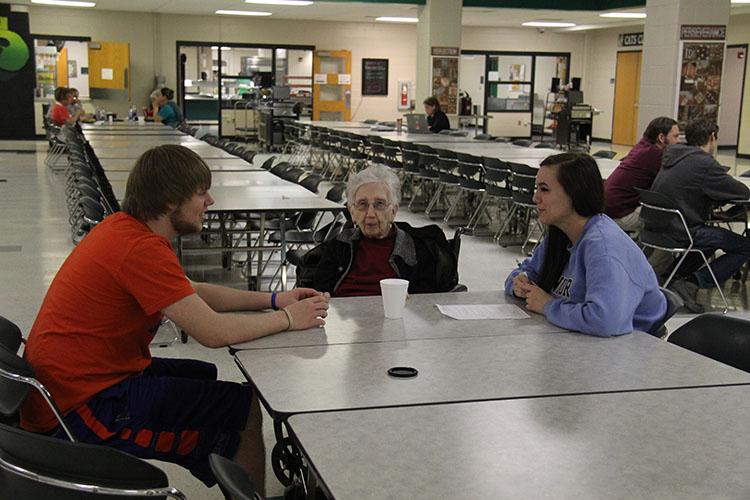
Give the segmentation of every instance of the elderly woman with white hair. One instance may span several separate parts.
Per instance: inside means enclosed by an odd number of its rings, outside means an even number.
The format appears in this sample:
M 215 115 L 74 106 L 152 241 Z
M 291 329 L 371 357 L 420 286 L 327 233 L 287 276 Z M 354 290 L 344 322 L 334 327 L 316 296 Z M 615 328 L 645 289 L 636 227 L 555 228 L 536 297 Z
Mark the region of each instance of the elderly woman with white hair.
M 375 164 L 351 176 L 347 184 L 347 207 L 353 222 L 353 227 L 346 227 L 336 238 L 321 244 L 307 254 L 302 265 L 314 267 L 308 273 L 302 272 L 303 284 L 338 297 L 380 295 L 380 279 L 399 278 L 409 280 L 409 293 L 445 292 L 452 290 L 458 282 L 457 259 L 442 230 L 436 225 L 417 228 L 403 222 L 393 222 L 399 209 L 401 186 L 398 177 L 387 167 Z M 304 282 L 304 274 L 313 275 L 310 282 Z

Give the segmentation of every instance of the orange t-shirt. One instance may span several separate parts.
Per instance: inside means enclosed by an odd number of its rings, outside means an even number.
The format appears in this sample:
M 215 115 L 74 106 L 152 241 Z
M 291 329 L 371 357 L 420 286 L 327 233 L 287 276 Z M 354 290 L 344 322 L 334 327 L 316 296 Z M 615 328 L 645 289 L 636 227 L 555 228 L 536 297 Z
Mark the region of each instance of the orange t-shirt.
M 67 121 L 70 117 L 70 113 L 66 106 L 56 102 L 54 105 L 50 115 L 50 118 L 53 123 L 58 126 L 63 126 Z
M 51 284 L 29 336 L 24 355 L 33 368 L 36 376 L 47 388 L 65 415 L 99 392 L 143 371 L 151 362 L 149 344 L 162 316 L 161 310 L 195 292 L 187 278 L 168 240 L 154 233 L 143 223 L 122 211 L 108 217 L 93 229 L 69 255 Z M 21 425 L 29 431 L 47 432 L 57 426 L 57 421 L 46 403 L 36 391 L 31 391 L 21 410 Z

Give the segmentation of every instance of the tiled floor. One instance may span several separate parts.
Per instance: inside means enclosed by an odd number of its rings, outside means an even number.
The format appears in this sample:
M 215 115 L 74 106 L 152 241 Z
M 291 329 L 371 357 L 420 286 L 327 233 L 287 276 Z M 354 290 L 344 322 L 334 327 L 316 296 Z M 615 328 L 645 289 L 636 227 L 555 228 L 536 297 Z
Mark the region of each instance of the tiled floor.
M 17 323 L 25 333 L 30 329 L 47 288 L 60 265 L 73 248 L 64 197 L 64 179 L 45 168 L 43 162 L 46 143 L 40 142 L 0 141 L 0 281 L 4 290 L 0 298 L 0 314 Z M 472 290 L 487 290 L 500 288 L 507 274 L 522 257 L 518 247 L 501 248 L 488 238 L 463 236 L 459 268 L 461 281 Z M 188 357 L 210 361 L 218 365 L 220 377 L 226 380 L 242 381 L 242 377 L 225 349 L 207 349 L 190 340 L 187 344 L 176 344 L 170 347 L 154 349 L 154 355 L 168 357 Z M 218 488 L 207 489 L 184 470 L 176 466 L 159 462 L 158 465 L 168 473 L 171 483 L 186 493 L 189 498 L 212 499 L 222 498 Z M 730 313 L 748 317 L 747 288 L 741 284 L 729 282 L 725 288 L 734 290 L 731 296 L 735 309 Z M 750 170 L 750 161 L 721 153 L 719 160 L 737 172 Z M 267 494 L 272 497 L 281 495 L 283 489 L 273 476 L 269 464 L 267 476 Z M 423 214 L 413 214 L 402 208 L 398 218 L 421 226 L 427 222 Z M 667 324 L 671 330 L 690 319 L 689 315 L 679 314 Z M 265 421 L 266 442 L 270 445 L 273 441 L 272 427 Z M 620 159 L 626 153 L 627 148 L 614 147 Z M 608 144 L 594 145 L 594 150 L 608 148 Z M 716 304 L 718 294 L 712 294 L 711 301 Z M 452 235 L 453 230 L 445 226 L 446 234 Z M 256 161 L 263 161 L 260 154 Z

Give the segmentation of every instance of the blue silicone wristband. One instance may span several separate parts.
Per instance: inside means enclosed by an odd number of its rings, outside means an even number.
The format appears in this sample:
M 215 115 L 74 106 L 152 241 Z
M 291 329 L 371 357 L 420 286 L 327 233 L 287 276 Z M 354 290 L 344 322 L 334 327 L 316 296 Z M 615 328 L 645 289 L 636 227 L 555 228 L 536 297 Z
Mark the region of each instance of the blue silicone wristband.
M 271 305 L 273 310 L 278 310 L 278 308 L 276 304 L 276 300 L 277 294 L 276 292 L 272 292 L 271 297 Z

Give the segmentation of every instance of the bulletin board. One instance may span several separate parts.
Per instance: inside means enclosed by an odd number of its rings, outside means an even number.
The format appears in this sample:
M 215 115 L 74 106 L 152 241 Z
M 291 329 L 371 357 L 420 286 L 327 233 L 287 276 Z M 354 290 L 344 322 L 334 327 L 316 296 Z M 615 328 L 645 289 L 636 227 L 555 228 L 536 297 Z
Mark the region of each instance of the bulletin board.
M 362 95 L 377 96 L 384 96 L 388 95 L 388 59 L 362 59 Z
M 679 83 L 677 120 L 680 127 L 683 131 L 687 123 L 699 119 L 706 118 L 718 123 L 718 113 L 725 46 L 724 42 L 681 42 L 681 70 Z
M 459 57 L 432 56 L 432 94 L 439 101 L 441 110 L 448 115 L 454 115 L 458 113 L 458 81 Z

